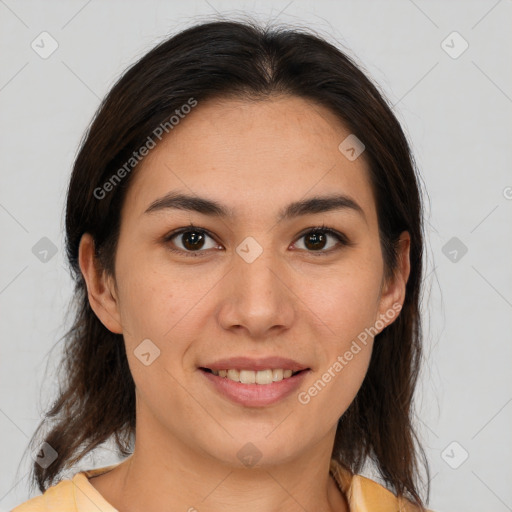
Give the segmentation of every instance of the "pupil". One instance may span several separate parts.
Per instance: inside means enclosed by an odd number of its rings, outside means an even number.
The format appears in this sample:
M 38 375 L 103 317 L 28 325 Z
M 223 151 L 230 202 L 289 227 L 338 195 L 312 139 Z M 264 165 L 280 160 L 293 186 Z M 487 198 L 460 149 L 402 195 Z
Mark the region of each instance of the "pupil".
M 325 245 L 326 238 L 325 234 L 319 233 L 310 233 L 306 238 L 306 240 L 305 245 L 310 249 L 320 249 L 324 247 Z M 312 244 L 309 244 L 309 241 L 312 241 Z
M 183 245 L 188 249 L 194 250 L 202 247 L 204 243 L 204 235 L 201 233 L 189 231 L 189 232 L 183 234 L 183 238 L 184 242 Z

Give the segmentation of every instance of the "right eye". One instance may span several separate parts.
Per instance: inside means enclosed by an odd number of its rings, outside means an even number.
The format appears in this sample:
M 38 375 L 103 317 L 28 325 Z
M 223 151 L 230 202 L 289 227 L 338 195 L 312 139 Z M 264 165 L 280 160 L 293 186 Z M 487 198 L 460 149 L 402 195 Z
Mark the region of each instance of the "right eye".
M 169 243 L 169 250 L 187 256 L 200 256 L 193 253 L 201 253 L 218 246 L 213 238 L 205 229 L 188 226 L 185 228 L 181 228 L 170 233 L 165 237 L 165 241 Z M 208 248 L 208 239 L 212 240 Z M 173 245 L 179 247 L 177 248 L 171 246 Z

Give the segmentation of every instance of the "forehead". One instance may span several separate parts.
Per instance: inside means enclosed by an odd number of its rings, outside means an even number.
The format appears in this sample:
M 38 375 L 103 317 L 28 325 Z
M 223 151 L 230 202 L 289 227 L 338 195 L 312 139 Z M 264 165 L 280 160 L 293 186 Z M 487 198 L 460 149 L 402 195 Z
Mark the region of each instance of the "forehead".
M 214 199 L 241 216 L 254 217 L 255 213 L 269 213 L 269 208 L 281 209 L 282 205 L 306 196 L 343 193 L 355 198 L 370 218 L 375 215 L 373 196 L 364 154 L 352 162 L 337 148 L 351 133 L 335 114 L 328 109 L 308 100 L 293 96 L 279 96 L 263 100 L 219 99 L 199 103 L 144 159 L 137 167 L 125 203 L 139 214 L 156 198 L 173 190 Z

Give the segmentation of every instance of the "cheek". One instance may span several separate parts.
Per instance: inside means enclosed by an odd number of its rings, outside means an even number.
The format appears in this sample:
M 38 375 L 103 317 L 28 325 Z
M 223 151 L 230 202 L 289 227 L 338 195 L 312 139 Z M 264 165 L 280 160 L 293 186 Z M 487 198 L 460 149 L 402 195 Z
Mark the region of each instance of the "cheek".
M 116 274 L 120 296 L 119 307 L 123 321 L 123 326 L 126 330 L 128 336 L 141 335 L 148 337 L 160 338 L 165 331 L 172 327 L 174 318 L 183 316 L 186 310 L 187 300 L 187 292 L 193 288 L 185 286 L 179 272 L 171 267 L 166 265 L 156 257 L 161 251 L 150 251 L 135 239 L 131 240 L 128 236 L 121 234 L 117 253 L 116 266 Z
M 339 336 L 323 336 L 320 344 L 319 342 L 322 363 L 302 388 L 297 398 L 299 403 L 305 407 L 305 421 L 315 421 L 311 418 L 323 417 L 327 425 L 334 425 L 345 412 L 357 394 L 366 375 L 371 357 L 373 346 L 373 337 L 366 332 L 364 327 L 367 322 L 368 314 L 358 313 L 354 310 L 342 308 L 336 318 L 335 331 Z
M 378 300 L 380 287 L 379 260 L 371 262 L 361 260 L 344 266 L 342 270 L 335 272 L 328 278 L 309 280 L 306 302 L 313 313 L 309 317 L 316 327 L 316 337 L 319 341 L 316 348 L 318 359 L 322 362 L 316 374 L 313 386 L 305 399 L 323 395 L 317 402 L 319 407 L 325 411 L 329 409 L 328 403 L 336 404 L 332 411 L 333 421 L 346 410 L 359 390 L 368 368 L 373 346 L 373 329 L 378 311 Z
M 175 288 L 172 283 L 158 278 L 150 272 L 145 272 L 140 266 L 137 272 L 132 272 L 121 277 L 122 287 L 120 294 L 119 308 L 121 315 L 125 337 L 134 338 L 140 336 L 159 339 L 165 330 L 171 328 L 174 315 L 179 315 L 182 301 L 175 301 Z M 174 307 L 170 311 L 169 304 L 174 303 Z
M 338 340 L 341 345 L 357 335 L 363 330 L 374 323 L 378 309 L 378 302 L 381 276 L 373 270 L 379 266 L 375 262 L 373 266 L 364 264 L 354 264 L 335 270 L 324 276 L 317 275 L 316 278 L 308 277 L 307 285 L 301 295 L 304 301 L 319 319 L 327 328 L 329 335 Z
M 302 416 L 301 423 L 306 430 L 317 428 L 318 418 L 322 418 L 322 422 L 326 429 L 336 425 L 355 398 L 366 375 L 372 351 L 372 343 L 370 339 L 366 344 L 358 343 L 354 345 L 349 343 L 344 347 L 339 346 L 339 350 L 332 351 L 325 364 L 306 382 L 297 395 L 299 410 Z
M 149 257 L 137 259 L 119 260 L 118 278 L 120 298 L 119 307 L 127 351 L 135 353 L 142 341 L 148 339 L 160 349 L 160 363 L 174 373 L 179 370 L 191 339 L 199 339 L 208 328 L 207 322 L 211 320 L 211 311 L 204 309 L 212 306 L 208 299 L 214 296 L 210 293 L 220 277 L 210 273 L 185 271 L 179 268 L 153 261 Z

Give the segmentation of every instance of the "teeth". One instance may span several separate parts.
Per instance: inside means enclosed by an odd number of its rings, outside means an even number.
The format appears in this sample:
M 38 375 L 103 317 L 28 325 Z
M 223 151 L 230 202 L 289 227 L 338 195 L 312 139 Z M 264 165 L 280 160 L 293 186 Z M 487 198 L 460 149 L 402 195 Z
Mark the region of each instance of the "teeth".
M 213 374 L 224 378 L 224 377 L 234 381 L 246 384 L 270 384 L 273 382 L 277 382 L 292 376 L 292 370 L 274 369 L 270 369 L 258 371 L 229 369 L 227 370 L 212 370 Z

